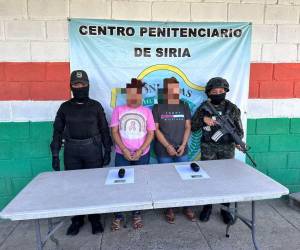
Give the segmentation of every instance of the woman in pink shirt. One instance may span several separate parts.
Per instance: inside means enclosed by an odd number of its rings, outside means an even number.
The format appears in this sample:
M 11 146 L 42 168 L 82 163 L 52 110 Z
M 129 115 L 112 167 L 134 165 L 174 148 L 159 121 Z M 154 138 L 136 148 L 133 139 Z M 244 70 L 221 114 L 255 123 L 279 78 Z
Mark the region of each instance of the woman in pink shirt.
M 116 149 L 115 166 L 145 165 L 149 163 L 150 155 L 150 144 L 154 136 L 155 124 L 151 110 L 142 106 L 142 91 L 143 83 L 139 80 L 133 78 L 130 84 L 126 84 L 127 105 L 120 106 L 116 107 L 113 111 L 110 127 L 112 128 L 112 136 L 114 140 Z M 143 227 L 140 211 L 134 211 L 133 214 L 132 224 L 134 229 L 138 229 Z M 111 227 L 113 231 L 119 230 L 121 223 L 124 219 L 122 213 L 116 213 Z

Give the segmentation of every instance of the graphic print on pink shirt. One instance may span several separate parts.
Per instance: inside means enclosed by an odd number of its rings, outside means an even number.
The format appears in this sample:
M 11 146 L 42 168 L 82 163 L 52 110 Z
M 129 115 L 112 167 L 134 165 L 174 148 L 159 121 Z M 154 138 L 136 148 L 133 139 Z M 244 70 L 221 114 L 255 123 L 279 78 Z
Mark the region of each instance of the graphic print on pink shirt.
M 129 111 L 124 113 L 120 116 L 120 125 L 119 123 L 120 133 L 121 137 L 127 139 L 142 139 L 147 133 L 146 124 L 146 120 L 143 114 L 137 112 L 133 112 Z
M 155 125 L 153 117 L 151 110 L 145 107 L 141 106 L 136 108 L 132 108 L 126 105 L 116 107 L 113 111 L 110 127 L 114 127 L 118 126 L 121 139 L 124 145 L 132 152 L 134 152 L 140 148 L 143 144 L 146 138 L 147 132 L 155 130 Z M 116 152 L 122 154 L 122 152 L 116 144 Z M 149 147 L 148 147 L 143 154 L 149 153 Z

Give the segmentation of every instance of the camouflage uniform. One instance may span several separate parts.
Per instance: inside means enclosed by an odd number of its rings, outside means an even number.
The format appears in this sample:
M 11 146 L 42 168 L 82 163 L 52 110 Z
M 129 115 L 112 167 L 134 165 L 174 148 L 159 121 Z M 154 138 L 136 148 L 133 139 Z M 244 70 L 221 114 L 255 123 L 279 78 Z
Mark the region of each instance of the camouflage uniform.
M 229 159 L 234 158 L 235 148 L 235 144 L 232 136 L 228 134 L 224 134 L 219 125 L 209 126 L 204 123 L 204 117 L 206 116 L 215 119 L 207 110 L 206 107 L 207 100 L 198 108 L 192 118 L 192 126 L 191 130 L 194 132 L 201 129 L 202 133 L 201 140 L 201 160 L 208 160 Z M 220 77 L 216 77 L 209 80 L 205 88 L 205 92 L 211 100 L 211 104 L 221 116 L 225 116 L 231 119 L 236 129 L 236 133 L 242 138 L 244 134 L 241 119 L 241 113 L 238 107 L 225 98 L 226 92 L 229 92 L 229 85 L 226 79 Z M 211 213 L 212 207 L 211 203 L 206 205 L 204 205 L 199 217 L 200 221 L 208 221 Z M 221 208 L 221 215 L 225 224 L 233 223 L 233 217 L 228 211 Z M 210 91 L 215 88 L 223 88 L 225 92 L 220 94 L 211 94 Z M 223 203 L 224 206 L 229 207 L 230 203 Z
M 205 142 L 201 143 L 201 160 L 211 160 L 226 159 L 230 159 L 234 158 L 235 148 L 235 147 L 234 143 L 224 144 L 208 143 Z
M 231 136 L 227 134 L 223 135 L 216 143 L 211 137 L 221 128 L 219 125 L 211 126 L 207 126 L 204 122 L 204 116 L 212 117 L 209 112 L 204 109 L 205 101 L 196 111 L 192 118 L 192 131 L 202 130 L 201 143 L 201 160 L 208 160 L 229 159 L 234 158 L 235 152 L 235 144 Z M 237 132 L 240 137 L 243 137 L 243 133 L 244 134 L 240 117 L 240 111 L 236 105 L 225 99 L 218 105 L 212 104 L 219 113 L 221 115 L 229 116 L 233 122 L 236 128 Z M 208 204 L 203 206 L 202 212 L 200 214 L 200 221 L 208 221 L 212 208 L 212 204 Z M 232 217 L 228 212 L 221 208 L 221 214 L 223 217 L 223 219 L 226 224 L 230 223 L 230 220 L 234 221 Z M 223 206 L 229 207 L 231 203 L 222 203 Z
M 202 129 L 201 144 L 201 160 L 206 160 L 229 159 L 234 158 L 235 146 L 234 142 L 231 136 L 227 134 L 223 136 L 216 142 L 212 140 L 213 134 L 220 129 L 220 125 L 211 126 L 213 127 L 207 126 L 204 122 L 204 116 L 213 117 L 203 108 L 206 102 L 204 102 L 196 111 L 192 118 L 192 132 Z M 244 134 L 242 126 L 240 110 L 236 105 L 225 99 L 225 100 L 218 105 L 214 105 L 217 111 L 222 115 L 226 115 L 230 117 L 236 127 L 238 135 L 242 138 Z

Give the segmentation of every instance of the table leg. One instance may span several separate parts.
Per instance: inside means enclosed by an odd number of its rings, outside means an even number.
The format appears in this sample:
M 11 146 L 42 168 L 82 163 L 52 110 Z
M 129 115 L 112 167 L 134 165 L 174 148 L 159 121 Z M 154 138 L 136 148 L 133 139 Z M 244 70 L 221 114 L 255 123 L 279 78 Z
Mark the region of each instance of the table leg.
M 41 222 L 37 219 L 36 221 L 35 219 L 35 223 L 36 239 L 36 249 L 38 250 L 42 250 L 43 248 L 43 244 L 41 238 L 40 223 Z
M 63 225 L 64 221 L 65 220 L 63 220 L 56 224 L 54 228 L 53 225 L 53 223 L 51 218 L 49 218 L 48 221 L 48 231 L 46 236 L 45 239 L 42 239 L 41 235 L 40 224 L 40 220 L 35 220 L 36 241 L 36 248 L 37 250 L 41 250 L 45 247 L 44 246 L 49 238 L 56 244 L 56 248 L 59 249 L 59 242 L 54 236 L 54 232 L 60 228 Z
M 227 225 L 226 230 L 226 237 L 229 237 L 229 228 L 235 223 L 237 219 L 240 219 L 244 224 L 248 226 L 251 231 L 252 239 L 255 250 L 259 250 L 256 240 L 256 234 L 255 236 L 256 231 L 255 208 L 255 201 L 252 201 L 251 206 L 251 220 L 246 218 L 238 213 L 238 205 L 239 204 L 235 203 L 235 207 L 233 211 L 234 220 L 233 223 Z M 231 210 L 230 208 L 226 208 L 228 209 L 227 211 L 231 212 Z
M 49 218 L 48 221 L 48 235 L 50 235 L 50 237 L 51 241 L 55 243 L 56 247 L 56 249 L 59 249 L 59 242 L 54 236 L 54 231 L 56 231 L 56 229 L 53 230 L 53 223 L 51 218 Z
M 255 232 L 256 234 L 256 227 L 255 212 L 255 203 L 256 202 L 252 201 L 252 224 L 251 228 L 252 234 L 252 238 L 255 249 L 258 250 L 258 245 L 257 247 Z

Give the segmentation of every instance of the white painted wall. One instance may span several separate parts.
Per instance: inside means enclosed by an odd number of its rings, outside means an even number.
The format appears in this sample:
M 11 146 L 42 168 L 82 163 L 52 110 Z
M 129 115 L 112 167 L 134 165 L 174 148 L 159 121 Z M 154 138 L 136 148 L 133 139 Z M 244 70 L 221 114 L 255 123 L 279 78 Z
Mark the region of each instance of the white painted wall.
M 219 21 L 224 22 L 249 21 L 253 22 L 252 62 L 300 62 L 300 0 L 172 0 L 128 0 L 9 0 L 0 0 L 0 61 L 69 61 L 68 50 L 68 37 L 67 18 L 123 19 L 127 20 L 204 22 Z

